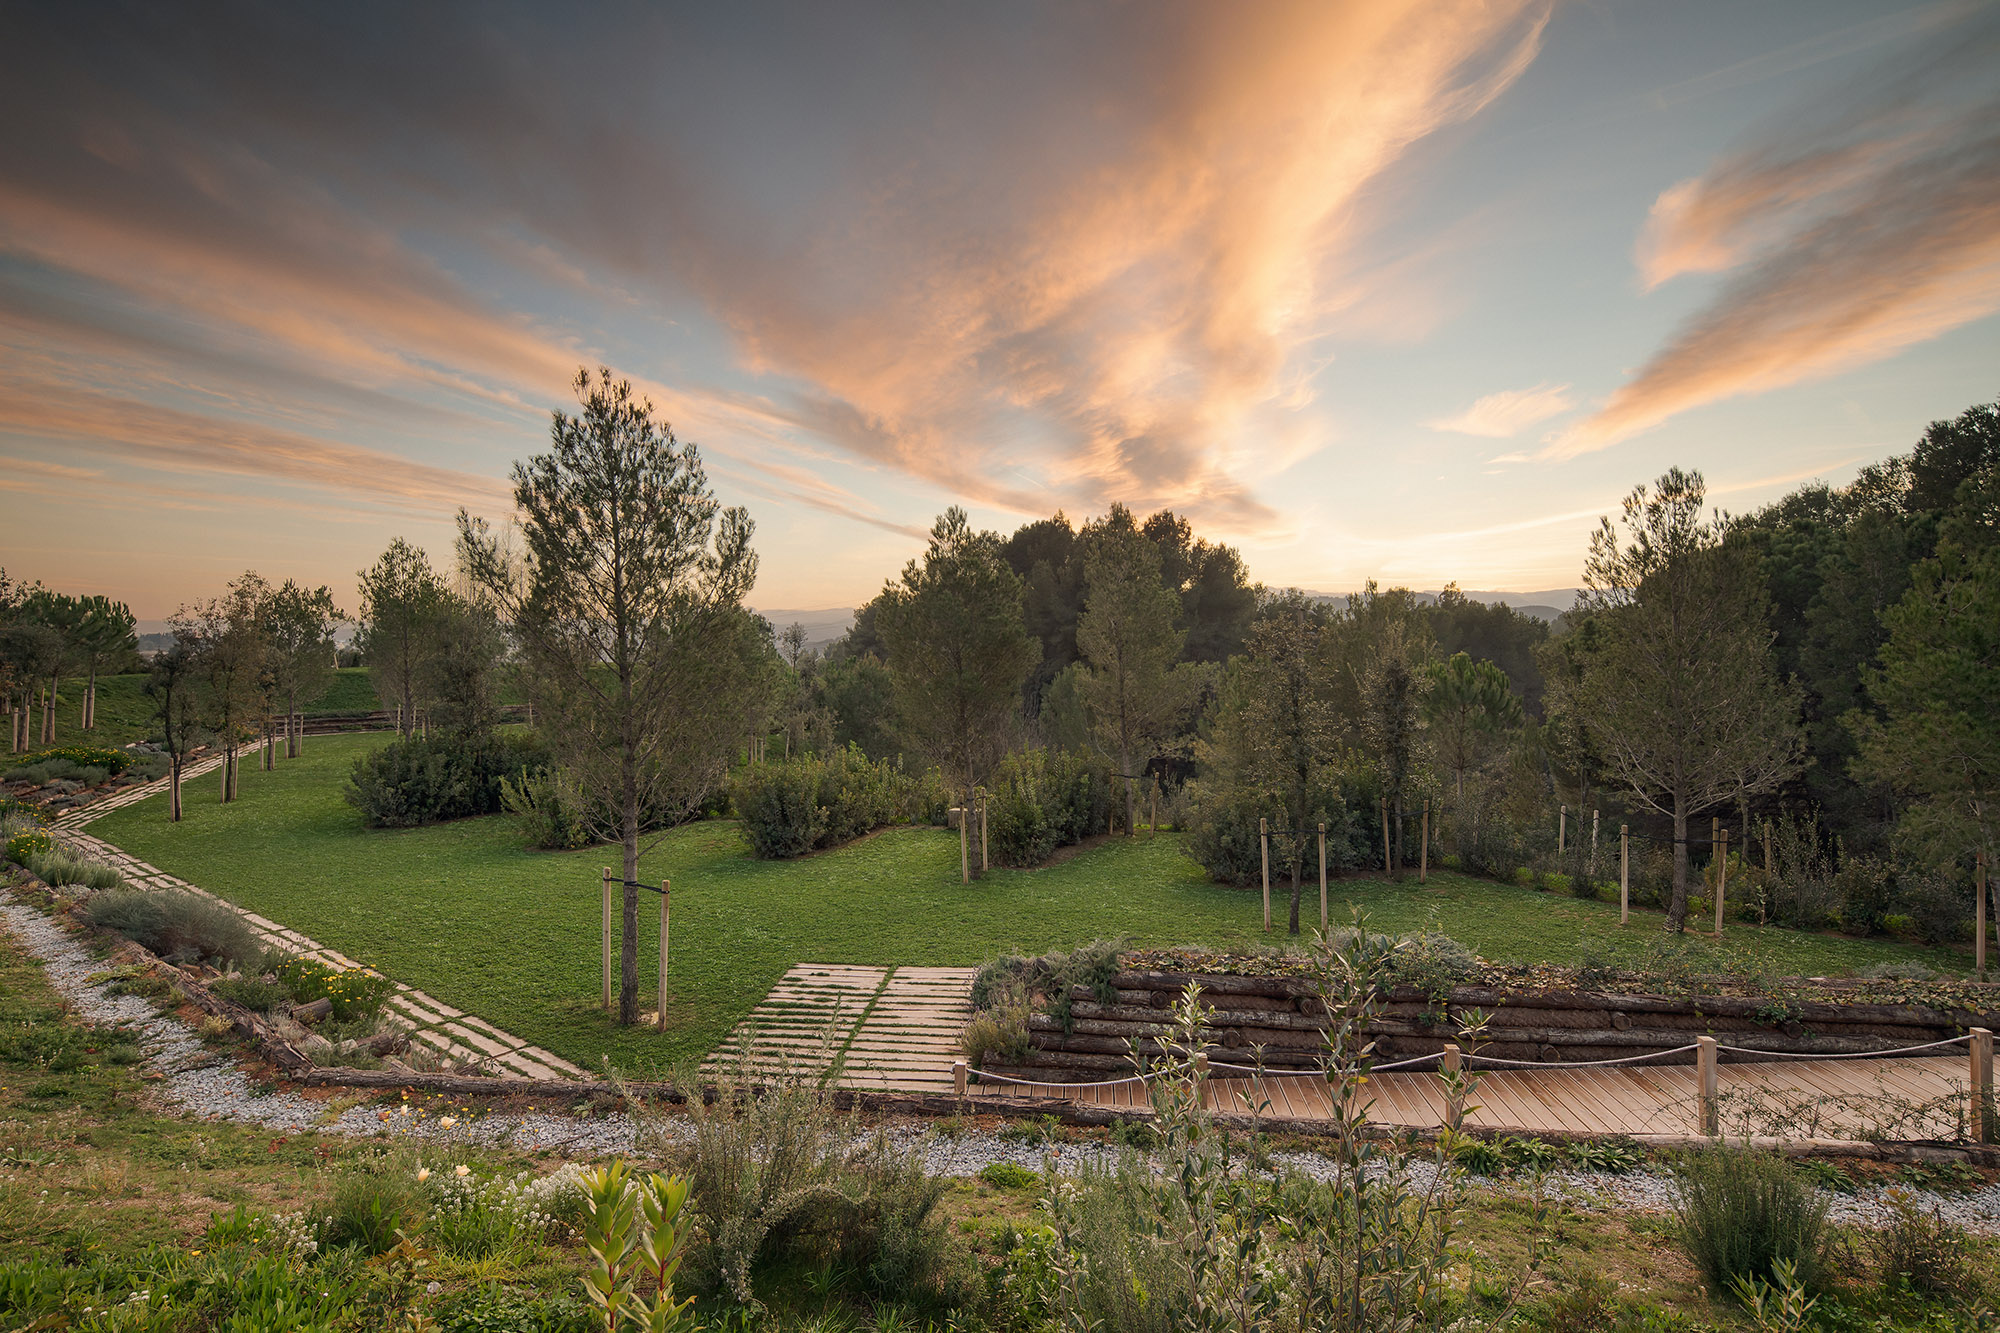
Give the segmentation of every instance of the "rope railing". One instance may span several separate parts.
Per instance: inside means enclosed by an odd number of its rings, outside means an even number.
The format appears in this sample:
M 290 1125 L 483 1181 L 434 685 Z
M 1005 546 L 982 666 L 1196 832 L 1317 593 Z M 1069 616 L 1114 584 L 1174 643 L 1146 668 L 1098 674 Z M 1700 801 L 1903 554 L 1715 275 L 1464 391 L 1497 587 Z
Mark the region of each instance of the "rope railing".
M 1474 1063 L 1552 1071 L 1632 1065 L 1699 1050 L 1698 1042 L 1677 1047 L 1600 1060 L 1560 1062 L 1522 1060 L 1465 1052 L 1460 1057 L 1468 1066 Z M 1796 1060 L 1887 1058 L 1969 1043 L 1970 1034 L 1934 1042 L 1886 1050 L 1824 1054 L 1768 1051 L 1717 1044 L 1717 1051 Z M 983 1071 L 974 1071 L 979 1083 L 1000 1083 L 1015 1086 L 1074 1090 L 1144 1084 L 1164 1076 L 1160 1070 L 1116 1079 L 1082 1082 L 1025 1079 Z M 1274 1070 L 1213 1061 L 1207 1064 L 1208 1072 L 1227 1071 L 1261 1079 L 1310 1077 L 1318 1080 L 1330 1077 L 1325 1069 Z M 1442 1059 L 1445 1053 L 1438 1051 L 1389 1063 L 1371 1064 L 1365 1070 L 1370 1074 L 1402 1069 Z

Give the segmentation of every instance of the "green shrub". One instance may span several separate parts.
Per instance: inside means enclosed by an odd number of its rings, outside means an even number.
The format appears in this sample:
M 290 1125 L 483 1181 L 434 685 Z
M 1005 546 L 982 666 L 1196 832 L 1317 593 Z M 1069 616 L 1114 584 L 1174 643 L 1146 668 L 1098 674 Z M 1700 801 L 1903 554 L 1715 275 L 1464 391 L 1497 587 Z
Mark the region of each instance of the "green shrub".
M 395 988 L 388 979 L 360 969 L 337 969 L 311 959 L 290 958 L 272 968 L 278 984 L 286 990 L 295 1004 L 308 1004 L 323 998 L 331 1001 L 331 1019 L 343 1022 L 373 1016 Z
M 1948 1298 L 1969 1295 L 1975 1288 L 1970 1239 L 1963 1228 L 1945 1219 L 1935 1205 L 1927 1214 L 1914 1194 L 1899 1188 L 1888 1191 L 1886 1202 L 1892 1213 L 1891 1224 L 1869 1237 L 1869 1247 L 1886 1285 L 1905 1287 L 1927 1297 Z
M 55 849 L 56 844 L 49 834 L 39 829 L 26 829 L 10 834 L 5 845 L 6 860 L 27 867 L 30 858 L 46 855 Z
M 1732 1290 L 1738 1279 L 1776 1286 L 1778 1261 L 1794 1265 L 1799 1283 L 1816 1290 L 1824 1279 L 1828 1201 L 1788 1161 L 1777 1155 L 1719 1145 L 1689 1154 L 1677 1164 L 1673 1209 L 1680 1242 L 1715 1291 Z
M 49 885 L 59 887 L 80 885 L 98 891 L 127 887 L 125 879 L 116 869 L 107 864 L 71 852 L 57 844 L 49 850 L 28 855 L 24 861 L 25 867 Z
M 292 998 L 289 989 L 282 984 L 266 982 L 259 978 L 244 977 L 232 979 L 219 979 L 210 983 L 209 990 L 219 997 L 257 1013 L 269 1013 L 290 1003 Z
M 209 959 L 219 961 L 241 960 L 254 957 L 259 950 L 252 933 L 241 917 L 226 905 L 184 890 L 140 890 L 126 887 L 95 894 L 84 907 L 85 918 L 95 927 L 116 931 L 167 960 Z
M 1110 785 L 1104 769 L 1077 753 L 1036 747 L 1008 756 L 996 770 L 989 790 L 988 833 L 993 861 L 1004 866 L 1027 867 L 1041 865 L 1057 847 L 1073 844 L 1106 828 L 1110 806 Z
M 413 827 L 459 818 L 495 813 L 502 809 L 502 780 L 542 772 L 549 766 L 546 752 L 533 733 L 452 733 L 401 739 L 357 759 L 343 796 L 376 827 Z
M 804 756 L 750 766 L 740 773 L 731 794 L 754 854 L 761 858 L 784 859 L 848 842 L 898 818 L 907 784 L 898 770 L 887 761 L 871 762 L 857 746 L 819 756 Z
M 969 1066 L 974 1069 L 983 1067 L 988 1055 L 994 1056 L 996 1064 L 1019 1065 L 1025 1061 L 1030 1049 L 1026 1007 L 1019 1006 L 978 1014 L 968 1023 L 961 1036 L 961 1046 Z
M 978 1172 L 978 1179 L 997 1188 L 1022 1189 L 1035 1187 L 1041 1183 L 1041 1174 L 1008 1161 L 996 1161 L 988 1164 Z
M 369 1256 L 381 1255 L 399 1244 L 399 1231 L 415 1234 L 429 1210 L 426 1192 L 413 1171 L 400 1157 L 393 1157 L 367 1168 L 352 1170 L 340 1180 L 327 1207 L 326 1241 L 333 1246 L 350 1246 Z
M 1418 988 L 1434 995 L 1442 995 L 1472 979 L 1481 965 L 1478 955 L 1451 936 L 1435 931 L 1426 931 L 1404 937 L 1391 955 L 1388 967 L 1389 974 L 1396 984 Z
M 12 760 L 14 767 L 21 768 L 56 763 L 65 764 L 74 768 L 94 768 L 114 776 L 124 773 L 133 761 L 133 753 L 123 750 L 81 746 L 63 746 L 17 757 Z
M 567 774 L 554 768 L 538 773 L 524 772 L 516 777 L 501 777 L 501 805 L 515 820 L 530 848 L 573 851 L 591 845 L 596 839 L 584 797 Z

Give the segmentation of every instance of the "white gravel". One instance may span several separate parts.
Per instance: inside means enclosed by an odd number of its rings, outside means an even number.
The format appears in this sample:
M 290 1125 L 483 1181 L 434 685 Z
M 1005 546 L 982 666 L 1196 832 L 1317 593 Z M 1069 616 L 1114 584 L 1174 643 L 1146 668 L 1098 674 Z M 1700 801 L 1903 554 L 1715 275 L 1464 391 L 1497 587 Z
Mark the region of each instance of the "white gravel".
M 42 911 L 20 903 L 0 901 L 0 923 L 43 963 L 49 983 L 89 1022 L 128 1030 L 161 1080 L 150 1085 L 165 1104 L 191 1118 L 254 1125 L 287 1133 L 309 1131 L 361 1137 L 395 1137 L 435 1143 L 495 1146 L 588 1159 L 633 1153 L 637 1126 L 624 1113 L 478 1112 L 443 1126 L 444 1113 L 417 1117 L 369 1105 L 345 1106 L 255 1084 L 227 1058 L 208 1050 L 186 1025 L 139 996 L 109 994 L 103 966 Z M 1021 1133 L 968 1128 L 947 1134 L 935 1122 L 911 1121 L 890 1127 L 891 1141 L 921 1153 L 927 1171 L 939 1176 L 970 1177 L 994 1162 L 1009 1162 L 1037 1172 L 1052 1164 L 1062 1172 L 1115 1163 L 1119 1149 L 1097 1141 L 1038 1143 Z M 1660 1212 L 1669 1207 L 1672 1185 L 1663 1173 L 1643 1171 L 1619 1175 L 1565 1170 L 1547 1173 L 1543 1184 L 1577 1209 Z M 1912 1191 L 1921 1206 L 1978 1233 L 2000 1234 L 2000 1184 L 1973 1192 Z M 1887 1187 L 1871 1186 L 1851 1195 L 1830 1195 L 1832 1220 L 1874 1227 L 1888 1222 Z M 1334 1172 L 1330 1158 L 1309 1152 L 1281 1152 L 1272 1159 L 1281 1165 L 1324 1180 Z M 1523 1193 L 1530 1187 L 1519 1179 L 1474 1180 L 1474 1190 Z M 1411 1172 L 1421 1184 L 1433 1168 L 1415 1160 Z M 662 1127 L 670 1137 L 679 1137 L 683 1125 L 670 1120 Z

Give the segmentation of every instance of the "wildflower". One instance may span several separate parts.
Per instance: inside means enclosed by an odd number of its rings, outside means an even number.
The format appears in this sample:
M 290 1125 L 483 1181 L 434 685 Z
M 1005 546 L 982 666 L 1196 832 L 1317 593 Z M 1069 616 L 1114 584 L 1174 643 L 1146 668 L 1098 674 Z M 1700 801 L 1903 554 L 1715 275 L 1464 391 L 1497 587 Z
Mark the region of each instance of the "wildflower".
M 455 1167 L 455 1174 L 462 1179 L 470 1175 L 469 1167 L 463 1164 L 461 1164 Z
M 453 1127 L 456 1123 L 455 1117 L 449 1116 L 443 1116 L 438 1122 L 440 1128 L 449 1129 Z
M 422 1183 L 428 1179 L 431 1173 L 429 1168 L 419 1168 L 416 1174 L 416 1178 L 419 1183 Z

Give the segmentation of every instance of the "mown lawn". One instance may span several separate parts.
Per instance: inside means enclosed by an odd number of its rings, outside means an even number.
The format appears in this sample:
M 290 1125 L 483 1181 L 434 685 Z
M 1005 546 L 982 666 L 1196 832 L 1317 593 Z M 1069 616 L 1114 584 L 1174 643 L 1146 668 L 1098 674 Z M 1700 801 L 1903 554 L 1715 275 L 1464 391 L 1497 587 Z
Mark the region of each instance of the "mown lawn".
M 90 830 L 145 859 L 589 1067 L 603 1054 L 637 1074 L 707 1051 L 796 962 L 974 965 L 1005 951 L 1045 951 L 1121 934 L 1144 946 L 1189 943 L 1251 947 L 1264 940 L 1257 894 L 1209 884 L 1172 837 L 1102 845 L 1042 871 L 998 871 L 968 887 L 959 884 L 957 838 L 936 829 L 898 828 L 818 856 L 784 863 L 753 860 L 734 822 L 710 821 L 674 830 L 644 858 L 642 876 L 674 881 L 669 1032 L 620 1031 L 598 1010 L 600 868 L 616 858 L 610 848 L 564 853 L 526 852 L 502 816 L 407 831 L 369 830 L 340 794 L 351 761 L 382 736 L 312 738 L 305 756 L 271 773 L 245 770 L 239 802 L 220 807 L 209 781 L 187 788 L 188 820 L 169 825 L 160 799 L 144 801 L 96 821 Z M 1661 918 L 1642 913 L 1621 930 L 1615 907 L 1440 873 L 1426 886 L 1359 878 L 1335 885 L 1334 920 L 1360 905 L 1378 930 L 1443 929 L 1493 960 L 1564 962 L 1643 947 Z M 1730 948 L 1739 965 L 1777 973 L 1835 973 L 1895 956 L 1954 966 L 1949 956 L 1896 944 L 1731 925 Z M 641 994 L 656 968 L 656 898 L 642 900 Z M 1316 888 L 1309 887 L 1307 916 L 1316 919 Z

